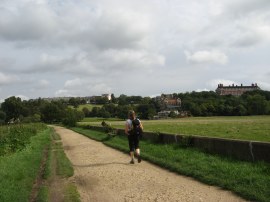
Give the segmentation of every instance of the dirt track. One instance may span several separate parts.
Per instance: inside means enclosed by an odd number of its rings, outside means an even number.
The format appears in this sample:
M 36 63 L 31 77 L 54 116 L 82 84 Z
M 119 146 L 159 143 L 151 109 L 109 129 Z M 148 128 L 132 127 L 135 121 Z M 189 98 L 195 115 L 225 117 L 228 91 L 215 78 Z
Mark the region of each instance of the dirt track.
M 144 161 L 140 164 L 130 165 L 128 155 L 105 146 L 101 143 L 87 138 L 75 132 L 59 127 L 55 127 L 56 131 L 61 137 L 66 154 L 74 166 L 75 173 L 71 180 L 75 182 L 77 186 L 83 202 L 94 201 L 102 202 L 123 201 L 158 201 L 162 202 L 167 201 L 205 201 L 209 202 L 245 201 L 230 192 L 222 190 L 216 187 L 206 185 L 198 182 L 190 178 L 178 175 L 165 170 Z

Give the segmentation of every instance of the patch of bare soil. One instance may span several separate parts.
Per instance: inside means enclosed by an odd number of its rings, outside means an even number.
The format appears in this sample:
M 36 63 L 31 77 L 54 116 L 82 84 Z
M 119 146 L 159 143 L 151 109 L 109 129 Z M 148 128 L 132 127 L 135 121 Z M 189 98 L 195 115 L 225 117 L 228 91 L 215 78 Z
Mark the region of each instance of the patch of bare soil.
M 206 185 L 184 176 L 178 175 L 144 161 L 142 163 L 133 165 L 129 164 L 129 156 L 123 153 L 108 147 L 99 142 L 90 139 L 72 131 L 61 127 L 55 127 L 56 132 L 61 136 L 66 155 L 73 164 L 75 173 L 71 180 L 75 182 L 83 202 L 94 201 L 110 202 L 117 201 L 154 201 L 158 202 L 171 201 L 185 201 L 200 202 L 204 201 L 211 202 L 240 202 L 244 200 L 231 192 L 223 190 L 217 187 Z

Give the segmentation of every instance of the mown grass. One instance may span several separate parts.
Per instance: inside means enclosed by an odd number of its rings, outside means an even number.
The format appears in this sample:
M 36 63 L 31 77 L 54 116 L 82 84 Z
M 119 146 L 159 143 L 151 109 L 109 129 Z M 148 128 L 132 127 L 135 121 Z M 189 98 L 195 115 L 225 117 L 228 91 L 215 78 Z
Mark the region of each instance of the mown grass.
M 87 122 L 87 123 L 91 122 L 97 124 L 101 124 L 102 121 L 107 121 L 105 122 L 109 121 L 108 122 L 114 121 L 112 122 L 117 121 L 123 121 L 123 119 L 115 118 L 107 118 L 91 117 L 87 117 L 85 118 L 80 122 Z
M 50 129 L 46 129 L 29 138 L 29 143 L 23 148 L 15 153 L 0 157 L 0 201 L 11 202 L 16 201 L 20 201 L 24 202 L 29 200 L 30 194 L 32 189 L 33 183 L 38 173 L 40 165 L 42 160 L 43 154 L 43 150 L 50 145 L 51 140 L 50 135 L 51 131 Z
M 59 189 L 59 194 L 63 196 L 63 200 L 66 202 L 73 201 L 80 201 L 80 196 L 75 185 L 74 185 L 69 182 L 64 183 L 66 179 L 74 175 L 74 170 L 71 163 L 64 153 L 63 146 L 61 139 L 61 138 L 53 129 L 51 135 L 52 140 L 53 140 L 50 148 L 49 155 L 47 160 L 46 167 L 44 175 L 44 178 L 46 181 L 45 185 L 40 189 L 39 194 L 37 200 L 40 201 L 49 201 L 50 196 L 50 193 L 54 191 L 50 189 L 50 184 L 54 182 L 55 181 L 60 180 L 61 185 Z
M 78 106 L 77 109 L 77 110 L 82 111 L 83 108 L 86 108 L 90 111 L 92 111 L 93 108 L 96 107 L 100 108 L 104 105 L 98 104 L 82 104 Z M 74 108 L 74 107 L 70 105 L 69 107 Z
M 75 186 L 72 184 L 68 184 L 65 186 L 64 195 L 64 201 L 67 202 L 80 202 L 81 200 L 80 201 L 80 196 L 77 190 L 76 186 Z
M 63 150 L 62 149 L 58 149 L 54 151 L 55 153 L 57 165 L 56 166 L 56 174 L 59 176 L 66 178 L 73 176 L 74 172 L 73 168 L 70 161 L 69 160 L 66 156 Z
M 158 132 L 187 135 L 194 135 L 216 137 L 232 139 L 239 139 L 246 140 L 261 141 L 270 142 L 270 116 L 247 116 L 243 117 L 196 117 L 179 119 L 157 120 L 153 120 L 143 121 L 144 129 L 145 131 Z M 110 123 L 113 127 L 118 128 L 123 128 L 125 123 L 124 121 L 111 121 L 109 120 L 105 122 Z M 84 125 L 88 124 L 93 125 L 100 125 L 102 121 L 93 122 L 82 122 L 78 125 Z
M 39 202 L 47 202 L 49 201 L 48 197 L 49 199 L 49 190 L 48 186 L 44 185 L 40 188 L 40 189 L 38 193 L 36 201 Z
M 270 193 L 269 189 L 270 185 L 270 164 L 262 162 L 253 163 L 240 161 L 215 155 L 207 154 L 193 148 L 184 148 L 177 145 L 165 145 L 157 144 L 147 141 L 141 141 L 140 145 L 141 145 L 143 159 L 147 160 L 177 173 L 192 177 L 200 181 L 210 185 L 215 185 L 234 192 L 243 197 L 249 200 L 262 201 L 269 201 L 270 197 Z M 126 137 L 123 136 L 109 137 L 104 133 L 82 128 L 73 128 L 73 130 L 89 137 L 93 139 L 101 141 L 105 144 L 125 152 L 128 152 L 128 145 Z

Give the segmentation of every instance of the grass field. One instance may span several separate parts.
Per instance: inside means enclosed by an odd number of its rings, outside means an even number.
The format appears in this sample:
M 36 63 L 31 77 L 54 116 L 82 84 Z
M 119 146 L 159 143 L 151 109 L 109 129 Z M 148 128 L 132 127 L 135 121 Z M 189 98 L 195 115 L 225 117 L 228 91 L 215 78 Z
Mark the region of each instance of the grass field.
M 256 201 L 269 201 L 270 195 L 269 189 L 270 185 L 270 164 L 260 162 L 254 163 L 239 161 L 232 159 L 204 153 L 193 148 L 184 148 L 177 145 L 170 145 L 154 144 L 148 141 L 141 141 L 140 146 L 142 150 L 141 154 L 144 159 L 154 163 L 177 173 L 192 177 L 200 181 L 210 185 L 216 185 L 225 189 L 230 190 L 249 200 Z M 128 142 L 126 136 L 120 136 L 110 137 L 105 133 L 77 127 L 78 128 L 73 128 L 73 130 L 93 139 L 100 141 L 107 145 L 128 153 Z
M 51 131 L 49 128 L 30 137 L 26 144 L 18 150 L 15 150 L 15 153 L 11 153 L 9 152 L 5 155 L 0 157 L 0 201 L 10 202 L 15 201 L 28 201 L 29 199 L 33 184 L 34 181 L 38 173 L 43 156 L 43 152 L 44 148 L 49 146 L 51 141 L 50 135 Z M 24 129 L 28 127 L 25 124 L 23 127 L 15 126 L 17 130 L 21 131 L 21 134 L 24 134 Z M 31 128 L 39 125 L 30 125 L 30 129 Z M 41 195 L 45 194 L 47 190 L 44 190 Z
M 196 117 L 177 119 L 155 120 L 143 120 L 144 131 L 161 132 L 167 133 L 189 135 L 194 135 L 216 137 L 235 139 L 249 140 L 270 142 L 270 116 L 243 116 L 241 117 Z M 105 122 L 110 123 L 113 127 L 118 128 L 124 128 L 125 121 L 113 121 L 109 120 Z M 87 124 L 100 126 L 101 121 L 91 121 L 89 122 L 85 121 L 78 124 L 81 125 L 85 125 Z
M 92 104 L 82 104 L 84 105 L 80 105 L 78 106 L 78 110 L 80 110 L 81 112 L 84 107 L 90 110 L 90 111 L 95 107 L 99 107 L 100 108 L 104 105 Z
M 93 117 L 95 118 L 89 117 L 87 117 L 83 119 L 82 122 L 86 122 L 87 123 L 92 122 L 94 124 L 101 124 L 102 121 L 111 122 L 113 122 L 118 121 L 122 123 L 123 119 L 115 118 L 105 118 Z

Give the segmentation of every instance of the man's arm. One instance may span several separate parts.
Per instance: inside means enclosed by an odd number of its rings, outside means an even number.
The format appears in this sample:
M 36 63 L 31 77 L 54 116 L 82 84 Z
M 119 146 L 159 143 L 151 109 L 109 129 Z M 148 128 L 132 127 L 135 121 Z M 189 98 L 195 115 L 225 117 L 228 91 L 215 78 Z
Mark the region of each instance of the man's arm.
M 143 131 L 143 126 L 141 120 L 140 123 L 140 127 Z
M 128 123 L 125 123 L 125 134 L 128 135 L 129 135 L 129 128 Z

